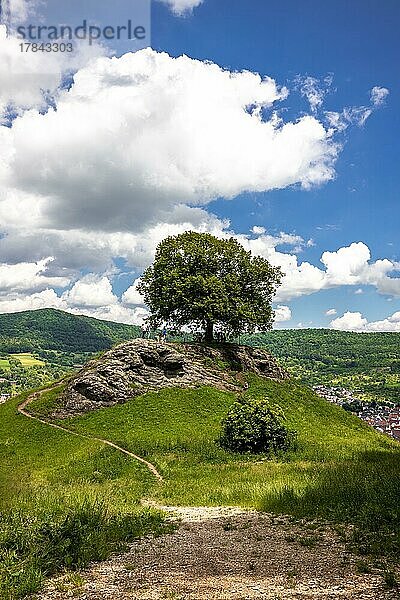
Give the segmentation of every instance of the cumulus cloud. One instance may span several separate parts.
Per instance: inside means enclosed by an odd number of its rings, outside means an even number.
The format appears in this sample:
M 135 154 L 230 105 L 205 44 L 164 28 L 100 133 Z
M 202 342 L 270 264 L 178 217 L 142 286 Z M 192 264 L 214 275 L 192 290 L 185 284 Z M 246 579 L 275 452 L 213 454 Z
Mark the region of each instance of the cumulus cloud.
M 97 308 L 112 305 L 118 303 L 118 298 L 113 292 L 110 280 L 106 277 L 100 277 L 94 274 L 89 274 L 76 282 L 70 290 L 63 294 L 62 298 L 66 301 L 69 306 L 76 307 L 82 307 Z
M 336 309 L 330 309 L 325 312 L 326 317 L 327 316 L 333 316 L 337 314 L 337 313 Z
M 5 264 L 0 264 L 0 294 L 11 291 L 34 291 L 47 286 L 64 287 L 69 284 L 69 279 L 61 276 L 57 277 L 50 277 L 45 274 L 52 259 L 50 257 L 34 263 Z
M 122 296 L 122 300 L 123 304 L 137 306 L 145 306 L 144 302 L 144 298 L 139 292 L 137 288 L 140 282 L 140 279 L 137 279 L 132 286 L 127 289 Z
M 330 324 L 331 328 L 334 329 L 344 331 L 361 331 L 366 330 L 367 321 L 360 312 L 346 312 L 343 316 L 333 320 Z
M 200 6 L 205 0 L 158 0 L 160 1 L 169 6 L 169 7 L 174 14 L 178 16 L 184 16 L 184 15 L 192 12 L 194 8 Z
M 371 91 L 370 98 L 370 99 L 372 103 L 375 107 L 378 107 L 385 103 L 386 98 L 389 94 L 389 90 L 387 88 L 378 86 L 374 86 Z
M 249 72 L 229 72 L 215 64 L 182 57 L 176 59 L 149 49 L 119 58 L 98 58 L 76 73 L 72 89 L 59 91 L 60 75 L 48 82 L 42 81 L 40 64 L 27 91 L 15 84 L 7 86 L 0 59 L 0 102 L 6 112 L 12 104 L 19 116 L 0 129 L 0 220 L 3 228 L 0 238 L 0 313 L 47 306 L 122 322 L 139 322 L 147 313 L 135 282 L 119 300 L 111 289 L 116 257 L 138 275 L 152 261 L 157 244 L 166 237 L 188 230 L 207 231 L 219 237 L 235 236 L 244 247 L 282 267 L 285 277 L 276 299 L 277 323 L 290 319 L 290 308 L 285 304 L 289 299 L 338 285 L 373 285 L 382 293 L 400 295 L 399 280 L 390 276 L 399 266 L 387 259 L 372 262 L 368 247 L 361 243 L 323 254 L 321 268 L 300 260 L 298 254 L 313 242 L 291 233 L 269 234 L 265 227 L 255 224 L 250 235 L 237 234 L 229 230 L 229 224 L 206 212 L 204 206 L 215 198 L 232 198 L 245 191 L 260 192 L 297 184 L 306 188 L 323 183 L 334 177 L 334 165 L 339 149 L 330 131 L 313 114 L 285 123 L 276 116 L 275 107 L 289 93 L 272 79 Z M 43 105 L 42 86 L 56 90 L 56 109 Z M 315 113 L 319 104 L 314 99 Z
M 275 318 L 275 322 L 278 323 L 290 321 L 292 317 L 291 309 L 287 306 L 283 305 L 278 305 L 274 310 Z
M 400 296 L 400 277 L 393 277 L 389 275 L 400 272 L 400 265 L 387 259 L 371 262 L 371 254 L 369 248 L 362 241 L 339 249 L 335 252 L 324 252 L 320 260 L 325 268 L 321 269 L 307 262 L 298 263 L 297 255 L 278 253 L 274 251 L 269 253 L 272 264 L 279 264 L 285 273 L 282 287 L 278 291 L 278 300 L 286 300 L 315 292 L 324 289 L 328 289 L 341 286 L 369 285 L 374 286 L 379 293 L 396 296 Z
M 23 294 L 18 295 L 14 294 L 11 296 L 0 296 L 0 313 L 7 313 L 20 312 L 30 310 L 37 310 L 47 308 L 65 309 L 65 306 L 63 302 L 53 289 L 47 289 L 40 292 L 25 295 Z
M 32 110 L 17 118 L 5 135 L 5 150 L 0 150 L 7 174 L 8 193 L 29 194 L 34 201 L 31 210 L 40 215 L 43 227 L 59 229 L 72 228 L 115 231 L 137 231 L 160 222 L 170 222 L 188 206 L 203 205 L 218 197 L 231 198 L 245 191 L 261 192 L 298 184 L 306 188 L 332 180 L 338 148 L 320 122 L 315 117 L 305 116 L 294 122 L 283 123 L 263 117 L 265 111 L 288 94 L 270 78 L 249 72 L 229 72 L 214 64 L 183 57 L 175 58 L 147 49 L 121 58 L 100 58 L 77 73 L 73 87 L 58 96 L 57 110 L 51 109 L 45 114 Z
M 374 321 L 369 322 L 360 312 L 346 312 L 343 316 L 336 319 L 331 322 L 330 325 L 333 329 L 344 331 L 367 332 L 400 332 L 400 312 L 397 312 L 390 316 L 382 320 Z
M 78 315 L 83 315 L 93 317 L 102 320 L 106 320 L 129 324 L 142 325 L 149 311 L 142 307 L 130 307 L 122 305 L 121 302 L 114 302 L 109 305 L 100 306 L 86 305 L 77 306 L 70 304 L 68 294 L 66 293 L 59 297 L 53 289 L 47 289 L 40 292 L 26 295 L 22 294 L 14 294 L 11 296 L 0 296 L 0 313 L 11 313 L 48 308 L 52 308 Z

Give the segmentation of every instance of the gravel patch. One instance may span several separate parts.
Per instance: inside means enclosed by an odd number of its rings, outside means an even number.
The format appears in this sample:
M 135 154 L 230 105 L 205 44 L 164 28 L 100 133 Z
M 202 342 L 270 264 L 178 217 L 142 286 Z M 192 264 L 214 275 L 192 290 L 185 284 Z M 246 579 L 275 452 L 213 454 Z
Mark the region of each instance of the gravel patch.
M 155 538 L 150 536 L 137 541 L 131 545 L 128 553 L 117 555 L 80 573 L 80 585 L 73 581 L 69 584 L 68 575 L 57 578 L 49 582 L 45 591 L 36 597 L 45 600 L 62 600 L 71 597 L 87 600 L 248 600 L 256 599 L 277 600 L 313 600 L 317 598 L 323 600 L 349 599 L 353 600 L 391 600 L 399 597 L 396 591 L 386 589 L 381 575 L 376 572 L 362 574 L 357 571 L 355 557 L 346 552 L 343 541 L 333 529 L 326 525 L 293 523 L 289 517 L 279 517 L 233 507 L 163 507 L 180 525 L 174 533 Z

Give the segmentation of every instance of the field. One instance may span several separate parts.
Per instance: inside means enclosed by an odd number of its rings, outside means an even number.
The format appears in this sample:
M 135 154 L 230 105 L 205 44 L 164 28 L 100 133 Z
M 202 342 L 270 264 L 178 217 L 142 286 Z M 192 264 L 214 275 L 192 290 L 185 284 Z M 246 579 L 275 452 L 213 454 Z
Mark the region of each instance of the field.
M 44 362 L 36 358 L 31 354 L 33 353 L 18 353 L 16 354 L 11 354 L 10 357 L 20 361 L 23 367 L 42 366 L 44 366 Z
M 325 402 L 308 389 L 293 382 L 280 383 L 252 377 L 247 395 L 268 397 L 271 403 L 281 407 L 287 416 L 288 425 L 299 433 L 297 450 L 277 459 L 247 455 L 235 455 L 224 451 L 214 442 L 219 435 L 220 422 L 234 399 L 233 395 L 209 388 L 190 390 L 171 389 L 147 394 L 123 405 L 101 410 L 62 422 L 69 428 L 83 433 L 107 438 L 152 462 L 164 474 L 165 482 L 162 487 L 153 486 L 151 493 L 160 503 L 183 505 L 238 505 L 301 515 L 356 522 L 362 527 L 389 528 L 399 531 L 400 477 L 398 462 L 400 458 L 400 445 L 385 436 L 377 433 L 355 417 L 340 408 Z M 54 392 L 42 397 L 36 409 L 45 414 L 48 406 L 55 405 Z M 380 501 L 385 496 L 385 507 Z
M 312 508 L 313 513 L 325 517 L 336 514 L 337 518 L 354 517 L 361 514 L 368 502 L 378 502 L 383 486 L 387 485 L 389 497 L 400 482 L 396 461 L 400 460 L 400 446 L 388 438 L 375 432 L 352 415 L 324 401 L 305 388 L 292 382 L 280 383 L 253 377 L 247 394 L 256 397 L 268 397 L 273 405 L 280 406 L 285 412 L 290 427 L 298 432 L 298 447 L 294 452 L 275 460 L 246 455 L 235 455 L 224 451 L 215 443 L 220 427 L 220 422 L 234 399 L 231 394 L 208 388 L 189 390 L 171 389 L 145 395 L 126 404 L 94 412 L 85 416 L 65 421 L 66 426 L 83 433 L 106 437 L 152 462 L 165 475 L 165 486 L 153 490 L 160 501 L 171 504 L 206 505 L 221 505 L 230 504 L 268 509 L 276 507 L 299 511 L 302 504 L 301 499 L 311 493 L 324 477 L 334 477 L 335 472 L 356 477 L 353 488 L 358 488 L 356 503 L 330 501 L 326 494 L 320 506 L 316 504 Z M 366 490 L 367 481 L 375 478 L 376 490 Z M 359 499 L 365 491 L 367 495 L 360 504 Z M 348 480 L 343 480 L 342 486 L 348 487 Z M 365 468 L 359 473 L 360 465 L 365 463 Z M 288 495 L 292 498 L 290 507 L 287 501 Z M 374 499 L 367 497 L 374 493 Z

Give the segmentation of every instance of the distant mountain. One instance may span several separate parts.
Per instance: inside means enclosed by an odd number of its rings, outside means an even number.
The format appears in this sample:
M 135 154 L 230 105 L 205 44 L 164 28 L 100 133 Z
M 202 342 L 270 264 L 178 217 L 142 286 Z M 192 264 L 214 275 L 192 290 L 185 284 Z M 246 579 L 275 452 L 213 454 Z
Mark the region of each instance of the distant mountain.
M 76 315 L 53 309 L 44 309 L 8 314 L 0 314 L 0 352 L 5 353 L 30 352 L 41 350 L 52 350 L 75 353 L 88 352 L 96 352 L 110 348 L 117 343 L 138 337 L 140 333 L 140 328 L 136 326 L 104 321 L 84 316 Z
M 298 370 L 313 373 L 319 383 L 321 374 L 366 373 L 373 371 L 390 372 L 397 376 L 400 374 L 400 333 L 359 333 L 343 332 L 325 329 L 306 329 L 302 330 L 277 330 L 262 334 L 242 335 L 239 342 L 255 346 L 265 347 L 287 367 L 292 367 L 292 372 Z M 10 314 L 0 314 L 0 353 L 34 352 L 40 350 L 50 350 L 67 353 L 93 353 L 111 348 L 115 344 L 133 339 L 140 335 L 140 327 L 101 320 L 89 317 L 76 315 L 53 309 L 44 309 Z

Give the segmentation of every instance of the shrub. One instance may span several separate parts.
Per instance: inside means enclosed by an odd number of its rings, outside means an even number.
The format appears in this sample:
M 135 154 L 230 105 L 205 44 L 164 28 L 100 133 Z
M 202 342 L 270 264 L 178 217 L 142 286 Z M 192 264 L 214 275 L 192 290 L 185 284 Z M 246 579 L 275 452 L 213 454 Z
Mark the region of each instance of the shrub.
M 270 407 L 267 399 L 249 399 L 245 398 L 235 402 L 222 423 L 222 431 L 219 442 L 222 447 L 233 452 L 248 453 L 264 453 L 288 450 L 293 445 L 295 438 L 295 433 L 289 430 L 285 424 L 285 419 L 282 409 Z

